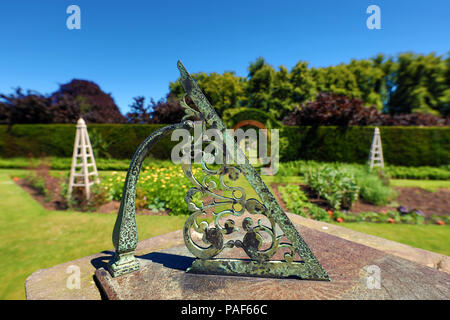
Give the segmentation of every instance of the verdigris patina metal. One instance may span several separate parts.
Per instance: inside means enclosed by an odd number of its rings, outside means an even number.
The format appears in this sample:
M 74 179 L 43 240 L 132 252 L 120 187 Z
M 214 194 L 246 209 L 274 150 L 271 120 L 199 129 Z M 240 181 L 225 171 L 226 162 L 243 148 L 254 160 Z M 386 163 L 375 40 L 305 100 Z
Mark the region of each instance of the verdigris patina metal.
M 194 186 L 187 193 L 185 200 L 192 213 L 186 221 L 183 231 L 185 244 L 191 253 L 198 258 L 186 272 L 226 275 L 232 275 L 319 280 L 330 280 L 327 274 L 280 206 L 255 169 L 240 148 L 200 89 L 179 60 L 178 66 L 181 76 L 181 84 L 198 110 L 189 107 L 183 98 L 181 104 L 187 111 L 182 123 L 163 128 L 150 135 L 137 150 L 130 165 L 124 187 L 121 204 L 113 234 L 113 242 L 116 249 L 116 257 L 108 267 L 113 277 L 139 270 L 139 263 L 133 254 L 137 244 L 137 232 L 135 207 L 136 187 L 141 166 L 152 145 L 163 136 L 175 129 L 183 128 L 188 129 L 193 127 L 193 122 L 187 119 L 194 116 L 202 120 L 204 129 L 208 126 L 221 132 L 223 139 L 223 145 L 227 153 L 235 155 L 245 161 L 232 165 L 225 163 L 217 169 L 211 169 L 203 160 L 201 163 L 204 176 L 199 182 L 194 176 L 191 162 L 180 163 L 186 176 Z M 241 216 L 246 212 L 255 215 L 261 215 L 269 220 L 270 226 L 262 224 L 260 218 L 254 226 L 252 217 L 245 217 L 240 224 L 246 233 L 241 240 L 224 240 L 224 235 L 229 235 L 238 230 L 233 219 L 227 219 L 222 227 L 220 219 L 229 215 L 237 217 Z M 237 180 L 242 172 L 259 197 L 261 201 L 253 198 L 247 199 L 245 190 L 241 187 L 229 186 L 223 181 L 226 176 L 233 180 Z M 233 247 L 242 248 L 248 256 L 248 260 L 214 258 L 224 250 Z M 204 221 L 198 223 L 197 218 L 205 216 L 207 210 L 213 210 L 214 226 L 210 227 L 208 222 Z M 198 192 L 203 197 L 213 198 L 211 203 L 199 205 L 194 203 L 193 198 Z M 191 230 L 203 234 L 202 241 L 206 246 L 199 246 L 192 238 Z M 219 193 L 217 184 L 209 178 L 218 177 L 222 189 L 230 194 Z M 284 251 L 284 260 L 270 260 L 280 250 Z M 270 244 L 268 248 L 263 249 L 263 233 L 269 236 Z M 228 208 L 217 212 L 214 208 L 228 206 Z M 276 229 L 277 225 L 282 233 L 278 234 Z M 297 253 L 300 259 L 296 259 Z
M 118 214 L 113 231 L 113 244 L 116 250 L 114 260 L 108 266 L 110 272 L 113 276 L 117 276 L 138 270 L 139 268 L 139 263 L 134 254 L 138 242 L 138 238 L 136 220 L 136 210 L 135 206 L 136 194 L 136 190 L 139 174 L 144 160 L 154 144 L 166 135 L 176 129 L 183 128 L 189 128 L 189 122 L 184 122 L 159 129 L 146 138 L 144 142 L 139 147 L 135 153 L 130 164 L 123 189 L 121 202 Z

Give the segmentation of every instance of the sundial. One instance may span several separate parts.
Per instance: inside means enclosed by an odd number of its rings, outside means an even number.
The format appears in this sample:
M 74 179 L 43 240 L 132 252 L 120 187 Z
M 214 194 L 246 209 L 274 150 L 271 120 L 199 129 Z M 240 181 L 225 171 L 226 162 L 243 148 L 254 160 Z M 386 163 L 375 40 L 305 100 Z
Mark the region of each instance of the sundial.
M 291 278 L 330 281 L 329 277 L 321 265 L 279 204 L 256 170 L 250 163 L 238 144 L 232 143 L 233 138 L 197 84 L 179 60 L 178 67 L 181 77 L 181 83 L 186 93 L 181 103 L 187 114 L 180 123 L 167 126 L 154 132 L 139 146 L 132 159 L 125 182 L 119 211 L 113 233 L 113 242 L 115 249 L 115 257 L 107 267 L 112 277 L 117 277 L 138 271 L 141 267 L 139 260 L 134 255 L 138 243 L 135 202 L 138 179 L 143 162 L 154 144 L 176 129 L 191 129 L 194 123 L 191 118 L 200 119 L 204 129 L 211 128 L 218 130 L 223 138 L 223 145 L 227 153 L 232 154 L 244 160 L 232 165 L 226 161 L 217 168 L 213 169 L 202 160 L 201 164 L 204 175 L 203 179 L 197 179 L 194 175 L 191 162 L 181 162 L 180 164 L 187 178 L 192 184 L 192 188 L 188 190 L 185 199 L 187 207 L 191 212 L 185 223 L 183 230 L 184 243 L 191 254 L 196 258 L 186 272 L 194 274 L 209 274 L 216 275 L 273 278 Z M 244 188 L 237 186 L 228 186 L 223 179 L 237 180 L 241 175 L 245 177 L 260 199 L 247 198 Z M 217 258 L 221 253 L 232 248 L 239 249 L 245 252 L 246 258 Z M 210 203 L 199 205 L 192 200 L 197 195 L 214 199 Z M 205 221 L 197 222 L 206 215 L 207 210 L 212 211 L 213 221 L 212 225 Z M 213 177 L 219 180 L 222 190 L 227 190 L 230 195 L 219 192 L 217 184 L 207 180 Z M 241 239 L 225 240 L 237 232 L 240 227 L 244 232 Z M 187 95 L 196 107 L 190 107 L 185 100 Z M 202 235 L 199 239 L 192 238 L 192 230 Z M 282 259 L 273 259 L 278 255 L 282 252 Z M 265 224 L 258 217 L 264 217 Z M 247 211 L 250 215 L 242 218 Z M 229 218 L 223 223 L 223 218 Z M 235 221 L 239 221 L 239 227 Z

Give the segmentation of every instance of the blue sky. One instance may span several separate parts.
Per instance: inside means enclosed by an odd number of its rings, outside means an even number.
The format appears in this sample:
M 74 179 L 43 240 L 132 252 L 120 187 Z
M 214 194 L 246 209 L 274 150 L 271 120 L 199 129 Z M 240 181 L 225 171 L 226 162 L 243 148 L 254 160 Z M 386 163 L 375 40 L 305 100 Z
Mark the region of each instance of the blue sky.
M 129 0 L 125 1 L 83 0 L 26 1 L 17 0 L 0 2 L 0 93 L 11 93 L 15 87 L 37 90 L 42 93 L 52 93 L 61 84 L 76 78 L 94 81 L 106 92 L 111 93 L 122 113 L 126 113 L 133 96 L 143 95 L 157 100 L 167 95 L 169 82 L 177 79 L 176 61 L 180 58 L 190 73 L 235 71 L 239 76 L 246 76 L 249 63 L 261 55 L 275 67 L 282 65 L 290 68 L 299 60 L 307 61 L 314 67 L 334 65 L 356 59 L 370 58 L 378 53 L 395 54 L 407 51 L 444 54 L 450 50 L 450 0 L 411 1 L 399 0 L 382 1 L 348 0 L 339 1 L 323 0 L 305 1 L 299 0 L 289 1 L 277 0 L 177 1 Z M 81 9 L 81 30 L 69 30 L 66 26 L 66 7 L 76 3 Z M 368 30 L 366 8 L 373 3 L 381 8 L 381 30 Z

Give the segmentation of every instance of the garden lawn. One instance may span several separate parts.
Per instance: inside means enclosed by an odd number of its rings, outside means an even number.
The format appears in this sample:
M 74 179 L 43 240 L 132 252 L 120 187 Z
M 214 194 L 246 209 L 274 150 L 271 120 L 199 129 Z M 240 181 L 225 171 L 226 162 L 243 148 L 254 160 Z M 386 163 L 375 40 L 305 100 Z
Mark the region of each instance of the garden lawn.
M 357 231 L 406 244 L 415 247 L 447 255 L 450 255 L 450 226 L 430 225 L 389 224 L 383 223 L 338 223 L 334 222 L 334 224 Z
M 113 248 L 111 237 L 116 215 L 110 214 L 85 213 L 61 211 L 47 211 L 28 194 L 18 186 L 9 178 L 9 174 L 18 174 L 21 170 L 0 170 L 0 192 L 1 196 L 0 208 L 0 299 L 25 299 L 24 283 L 26 278 L 35 271 Z M 137 216 L 139 240 L 181 229 L 187 217 L 183 216 Z
M 112 249 L 111 235 L 116 217 L 114 214 L 104 214 L 61 211 L 48 211 L 44 209 L 28 194 L 19 187 L 10 179 L 9 175 L 22 175 L 27 171 L 21 170 L 0 170 L 0 192 L 2 199 L 0 206 L 0 299 L 25 299 L 24 281 L 33 272 L 42 268 L 46 268 L 105 250 Z M 338 225 L 355 230 L 432 251 L 450 255 L 450 227 L 434 225 L 413 225 L 362 223 L 343 223 Z M 176 230 L 181 229 L 185 222 L 187 216 L 137 216 L 139 239 L 143 239 Z M 268 186 L 273 182 L 280 183 L 302 183 L 303 179 L 296 176 L 292 177 L 264 176 L 263 179 Z M 229 184 L 243 187 L 247 192 L 247 198 L 259 198 L 242 175 L 239 180 Z M 112 173 L 102 171 L 101 176 L 106 177 Z M 414 182 L 415 187 L 424 180 Z
M 391 183 L 390 181 L 391 186 L 396 187 L 419 187 L 428 191 L 433 192 L 437 191 L 441 188 L 445 188 L 450 189 L 450 180 L 419 180 L 395 179 L 391 179 Z

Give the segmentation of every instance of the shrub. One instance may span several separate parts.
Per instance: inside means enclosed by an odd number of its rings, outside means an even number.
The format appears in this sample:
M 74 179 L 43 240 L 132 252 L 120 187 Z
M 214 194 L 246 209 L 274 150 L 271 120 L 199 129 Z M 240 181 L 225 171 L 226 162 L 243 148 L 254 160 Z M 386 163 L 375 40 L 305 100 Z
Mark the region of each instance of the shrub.
M 327 211 L 310 202 L 298 185 L 287 185 L 285 186 L 279 186 L 278 189 L 280 191 L 282 199 L 285 203 L 288 210 L 293 213 L 309 218 L 320 221 L 327 222 L 335 221 L 340 222 L 360 222 L 383 223 L 396 223 L 417 224 L 421 224 L 425 223 L 425 217 L 419 210 L 408 210 L 406 214 L 401 214 L 398 210 L 378 213 L 374 212 L 365 212 L 357 214 L 350 213 L 338 210 L 334 210 L 334 212 L 330 210 Z M 431 223 L 444 224 L 449 224 L 450 220 L 449 216 L 438 216 L 434 215 L 430 219 Z
M 102 205 L 108 202 L 108 197 L 107 192 L 104 187 L 100 184 L 93 184 L 90 189 L 90 195 L 89 199 L 86 199 L 85 190 L 84 188 L 73 188 L 72 193 L 69 199 L 66 193 L 63 198 L 67 200 L 67 205 L 70 210 L 91 211 L 91 212 L 96 210 Z
M 173 99 L 167 99 L 167 101 L 161 100 L 157 102 L 150 98 L 150 102 L 145 106 L 145 97 L 140 96 L 138 97 L 134 97 L 134 102 L 130 106 L 131 112 L 127 113 L 126 117 L 128 123 L 139 124 L 171 124 L 180 122 L 185 115 L 185 111 L 180 102 Z
M 320 196 L 328 201 L 332 207 L 338 210 L 342 207 L 347 209 L 351 207 L 353 203 L 358 198 L 359 188 L 352 173 L 346 170 L 337 170 L 329 166 L 325 165 L 318 169 L 310 171 L 307 177 L 307 182 L 309 186 L 317 192 Z
M 359 192 L 360 198 L 364 199 L 366 202 L 374 204 L 380 206 L 388 203 L 394 199 L 397 195 L 395 190 L 386 185 L 380 177 L 376 173 L 370 172 L 367 168 L 366 170 L 354 170 L 355 174 L 356 182 L 359 188 Z
M 361 99 L 351 98 L 341 95 L 329 93 L 321 93 L 316 96 L 315 101 L 308 101 L 297 108 L 283 120 L 284 124 L 289 125 L 304 125 L 311 126 L 331 125 L 336 126 L 359 125 L 381 125 L 383 120 L 381 115 L 375 107 L 365 107 L 364 103 Z
M 344 175 L 353 176 L 353 180 L 359 189 L 358 193 L 360 198 L 364 199 L 366 202 L 378 205 L 386 204 L 397 197 L 395 190 L 387 185 L 389 178 L 380 176 L 374 171 L 369 171 L 368 166 L 356 165 L 352 165 L 336 163 L 325 164 L 312 161 L 296 161 L 294 162 L 284 163 L 280 164 L 279 175 L 297 175 L 305 177 L 312 188 L 316 190 L 323 198 L 327 199 L 334 208 L 340 209 L 333 204 L 340 196 L 339 189 L 344 188 L 342 191 L 347 187 L 338 184 L 332 188 L 331 185 L 329 191 L 324 191 L 324 186 L 316 186 L 319 173 L 326 175 L 319 179 L 322 181 L 318 184 L 325 184 L 332 183 L 335 178 L 327 176 L 328 172 L 340 172 Z M 350 203 L 347 199 L 344 208 Z M 324 195 L 320 193 L 329 193 L 331 195 Z M 311 175 L 315 178 L 311 181 Z
M 361 99 L 356 98 L 352 98 L 342 95 L 330 93 L 319 93 L 314 100 L 309 101 L 294 109 L 283 121 L 284 124 L 289 125 L 318 126 L 337 126 L 360 125 L 395 126 L 445 126 L 450 124 L 450 117 L 444 118 L 429 114 L 416 113 L 392 115 L 380 113 L 374 106 L 366 107 Z
M 287 209 L 291 212 L 305 217 L 309 217 L 316 220 L 323 221 L 332 221 L 332 219 L 328 212 L 314 204 L 311 203 L 305 194 L 298 185 L 290 184 L 286 186 L 280 186 L 279 188 L 282 198 L 286 205 Z
M 46 187 L 46 183 L 44 177 L 43 177 L 35 172 L 31 172 L 24 177 L 24 178 L 39 194 L 44 195 L 47 199 L 48 195 L 48 191 Z

